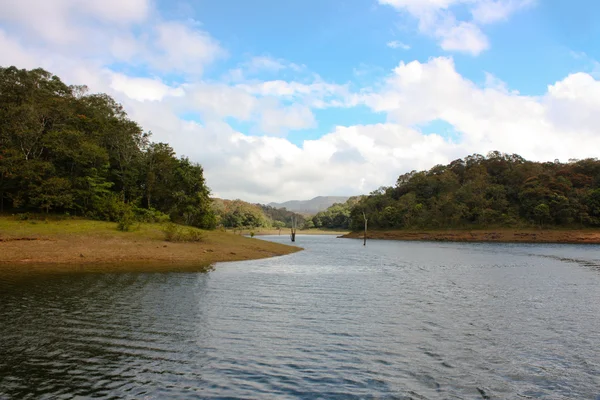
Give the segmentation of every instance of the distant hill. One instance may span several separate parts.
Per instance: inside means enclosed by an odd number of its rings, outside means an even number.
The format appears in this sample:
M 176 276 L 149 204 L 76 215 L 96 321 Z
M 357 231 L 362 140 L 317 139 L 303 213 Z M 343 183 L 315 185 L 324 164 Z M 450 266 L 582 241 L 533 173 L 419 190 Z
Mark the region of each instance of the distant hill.
M 286 208 L 287 210 L 296 212 L 302 214 L 315 214 L 318 212 L 325 210 L 336 203 L 345 203 L 350 197 L 336 196 L 319 196 L 309 200 L 294 200 L 281 203 L 269 203 L 270 206 L 277 208 Z

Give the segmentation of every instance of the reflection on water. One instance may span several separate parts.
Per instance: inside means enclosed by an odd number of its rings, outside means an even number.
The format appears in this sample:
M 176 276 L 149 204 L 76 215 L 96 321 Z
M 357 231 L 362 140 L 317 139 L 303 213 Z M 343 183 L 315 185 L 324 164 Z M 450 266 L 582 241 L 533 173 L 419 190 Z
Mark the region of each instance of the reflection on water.
M 300 236 L 297 243 L 308 250 L 280 258 L 219 265 L 209 273 L 61 274 L 0 277 L 0 398 L 70 398 L 79 397 L 122 398 L 281 398 L 596 398 L 600 393 L 600 252 L 597 246 L 424 243 L 371 241 L 365 249 L 360 241 Z M 269 240 L 286 241 L 287 237 L 273 237 Z

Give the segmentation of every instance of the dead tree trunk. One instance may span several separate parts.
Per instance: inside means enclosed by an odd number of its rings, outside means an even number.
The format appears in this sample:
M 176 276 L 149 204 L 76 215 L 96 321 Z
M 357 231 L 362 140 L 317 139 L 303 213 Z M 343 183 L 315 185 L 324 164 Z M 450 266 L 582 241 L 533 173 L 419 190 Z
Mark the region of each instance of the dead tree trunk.
M 295 242 L 296 232 L 296 217 L 292 217 L 291 235 L 290 233 L 291 240 L 293 242 Z
M 367 224 L 368 220 L 365 213 L 363 211 L 364 225 L 364 239 L 363 246 L 366 246 L 367 236 Z

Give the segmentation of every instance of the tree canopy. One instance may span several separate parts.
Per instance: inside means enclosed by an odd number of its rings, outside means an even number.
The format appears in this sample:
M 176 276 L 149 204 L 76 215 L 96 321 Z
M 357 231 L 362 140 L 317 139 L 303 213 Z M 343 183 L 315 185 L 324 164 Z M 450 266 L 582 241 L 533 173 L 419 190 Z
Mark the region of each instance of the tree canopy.
M 369 227 L 380 229 L 426 228 L 430 229 L 447 228 L 504 226 L 508 227 L 531 226 L 600 226 L 600 163 L 597 159 L 571 160 L 566 163 L 528 161 L 516 154 L 504 154 L 496 151 L 484 156 L 476 154 L 454 161 L 447 165 L 437 165 L 427 171 L 412 171 L 399 176 L 395 186 L 383 187 L 361 198 L 352 205 L 335 205 L 323 213 L 317 214 L 313 219 L 316 226 L 360 230 L 363 226 L 363 211 L 369 220 Z
M 172 220 L 203 228 L 213 228 L 216 223 L 202 167 L 184 157 L 178 157 L 168 144 L 150 142 L 151 135 L 129 118 L 122 106 L 106 94 L 89 94 L 86 86 L 68 86 L 56 76 L 42 69 L 27 70 L 10 67 L 0 69 L 0 211 L 9 210 L 55 212 L 66 212 L 94 218 L 115 219 L 123 209 L 133 208 L 142 213 L 146 210 L 162 212 L 170 216 Z

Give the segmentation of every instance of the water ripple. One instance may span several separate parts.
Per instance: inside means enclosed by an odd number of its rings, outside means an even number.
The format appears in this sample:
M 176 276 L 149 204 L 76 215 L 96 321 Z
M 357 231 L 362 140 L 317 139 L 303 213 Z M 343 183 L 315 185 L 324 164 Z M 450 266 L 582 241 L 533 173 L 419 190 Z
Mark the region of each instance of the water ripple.
M 599 246 L 580 246 L 371 242 L 365 249 L 360 241 L 299 236 L 299 242 L 307 251 L 275 259 L 225 264 L 208 273 L 39 275 L 16 279 L 14 275 L 0 276 L 0 399 L 142 398 L 345 399 L 396 399 L 597 398 L 600 393 L 600 267 Z

